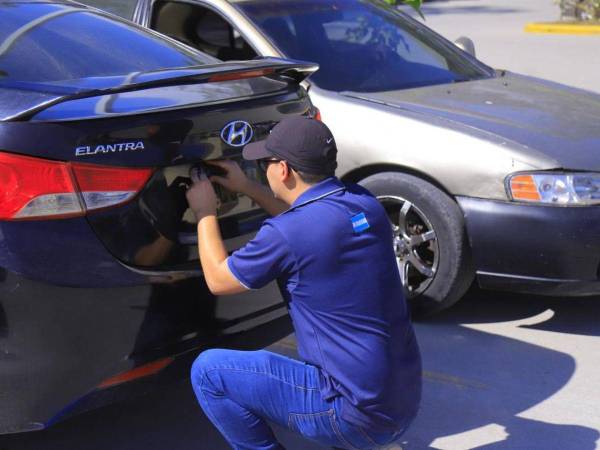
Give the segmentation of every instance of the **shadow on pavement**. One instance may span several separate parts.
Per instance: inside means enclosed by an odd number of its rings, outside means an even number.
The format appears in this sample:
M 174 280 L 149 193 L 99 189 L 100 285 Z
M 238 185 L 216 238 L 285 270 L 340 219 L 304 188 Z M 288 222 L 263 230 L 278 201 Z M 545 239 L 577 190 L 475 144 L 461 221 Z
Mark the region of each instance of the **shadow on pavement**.
M 600 299 L 561 299 L 501 293 L 486 293 L 474 289 L 452 309 L 416 326 L 424 363 L 424 393 L 420 414 L 403 438 L 405 449 L 497 449 L 508 450 L 521 449 L 534 450 L 567 449 L 590 450 L 595 448 L 600 435 L 597 430 L 581 426 L 551 424 L 517 416 L 551 397 L 567 384 L 575 372 L 576 362 L 570 355 L 515 339 L 469 328 L 469 324 L 490 324 L 531 318 L 551 309 L 554 313 L 551 319 L 536 325 L 523 327 L 549 331 L 596 336 L 600 334 L 597 319 L 600 308 Z
M 474 287 L 452 308 L 428 320 L 427 323 L 448 323 L 492 323 L 519 320 L 529 318 L 549 310 L 554 311 L 552 318 L 536 325 L 520 325 L 526 328 L 589 336 L 600 336 L 600 327 L 596 318 L 600 316 L 600 296 L 562 298 L 558 297 L 549 297 L 502 292 L 482 291 Z

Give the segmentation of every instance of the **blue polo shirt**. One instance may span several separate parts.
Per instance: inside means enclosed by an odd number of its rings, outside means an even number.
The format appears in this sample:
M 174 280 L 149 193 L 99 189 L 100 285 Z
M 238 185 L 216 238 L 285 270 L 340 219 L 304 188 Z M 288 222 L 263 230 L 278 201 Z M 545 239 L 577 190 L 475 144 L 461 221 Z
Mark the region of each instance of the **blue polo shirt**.
M 342 418 L 354 424 L 380 430 L 397 430 L 405 427 L 417 413 L 421 394 L 421 359 L 403 292 L 392 243 L 392 229 L 385 210 L 368 191 L 356 185 L 345 185 L 333 176 L 313 186 L 302 194 L 287 211 L 265 222 L 254 239 L 227 259 L 228 265 L 233 275 L 248 289 L 259 289 L 276 278 L 291 316 L 296 333 L 299 357 L 320 369 L 321 395 L 327 400 L 342 396 Z

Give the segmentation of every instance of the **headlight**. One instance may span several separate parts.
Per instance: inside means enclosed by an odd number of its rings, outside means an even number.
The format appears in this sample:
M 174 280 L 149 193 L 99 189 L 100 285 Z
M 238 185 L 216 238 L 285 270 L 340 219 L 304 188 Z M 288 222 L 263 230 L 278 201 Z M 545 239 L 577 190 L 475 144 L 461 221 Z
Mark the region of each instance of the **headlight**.
M 568 173 L 538 172 L 536 173 L 521 173 L 510 175 L 507 179 L 507 188 L 510 198 L 515 201 L 559 205 L 578 205 L 582 206 L 600 204 L 600 173 Z

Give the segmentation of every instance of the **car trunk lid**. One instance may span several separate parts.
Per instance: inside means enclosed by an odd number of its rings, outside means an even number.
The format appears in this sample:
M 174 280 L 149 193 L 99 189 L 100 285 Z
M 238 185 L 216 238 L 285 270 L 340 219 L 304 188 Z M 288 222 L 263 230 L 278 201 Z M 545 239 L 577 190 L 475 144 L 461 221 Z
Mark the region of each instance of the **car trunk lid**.
M 233 122 L 242 122 L 252 128 L 251 139 L 263 140 L 277 122 L 289 115 L 310 115 L 314 112 L 306 91 L 298 85 L 303 68 L 296 72 L 297 63 L 260 61 L 252 66 L 279 67 L 268 78 L 256 73 L 249 78 L 247 70 L 212 72 L 226 77 L 199 84 L 168 85 L 90 97 L 84 97 L 56 103 L 45 109 L 40 109 L 26 120 L 25 116 L 0 122 L 0 150 L 7 152 L 71 165 L 77 177 L 82 173 L 92 173 L 107 168 L 152 169 L 153 174 L 135 196 L 120 204 L 106 208 L 87 209 L 87 219 L 110 253 L 124 263 L 152 276 L 186 276 L 199 270 L 193 213 L 187 207 L 184 190 L 189 183 L 189 171 L 193 164 L 206 160 L 223 158 L 238 160 L 249 177 L 265 182 L 255 164 L 242 161 L 241 154 L 244 142 L 227 142 L 223 137 L 224 128 Z M 266 216 L 251 199 L 215 186 L 221 202 L 219 210 L 221 230 L 231 250 L 242 245 L 260 225 Z M 166 99 L 179 92 L 180 97 L 170 104 L 148 108 L 147 104 L 123 112 L 115 110 L 115 102 L 107 115 L 102 110 L 93 118 L 87 116 L 107 97 L 129 95 L 143 97 L 153 90 Z M 82 202 L 86 202 L 97 194 L 106 199 L 107 193 L 81 192 Z M 74 106 L 78 102 L 93 102 L 94 106 Z

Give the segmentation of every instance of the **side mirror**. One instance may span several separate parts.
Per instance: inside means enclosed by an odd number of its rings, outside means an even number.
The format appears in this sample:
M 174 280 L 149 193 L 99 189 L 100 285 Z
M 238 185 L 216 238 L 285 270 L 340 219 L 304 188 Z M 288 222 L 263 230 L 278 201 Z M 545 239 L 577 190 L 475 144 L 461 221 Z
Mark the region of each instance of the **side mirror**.
M 475 47 L 473 42 L 470 38 L 462 36 L 455 40 L 454 44 L 462 50 L 468 53 L 474 57 L 476 56 Z

